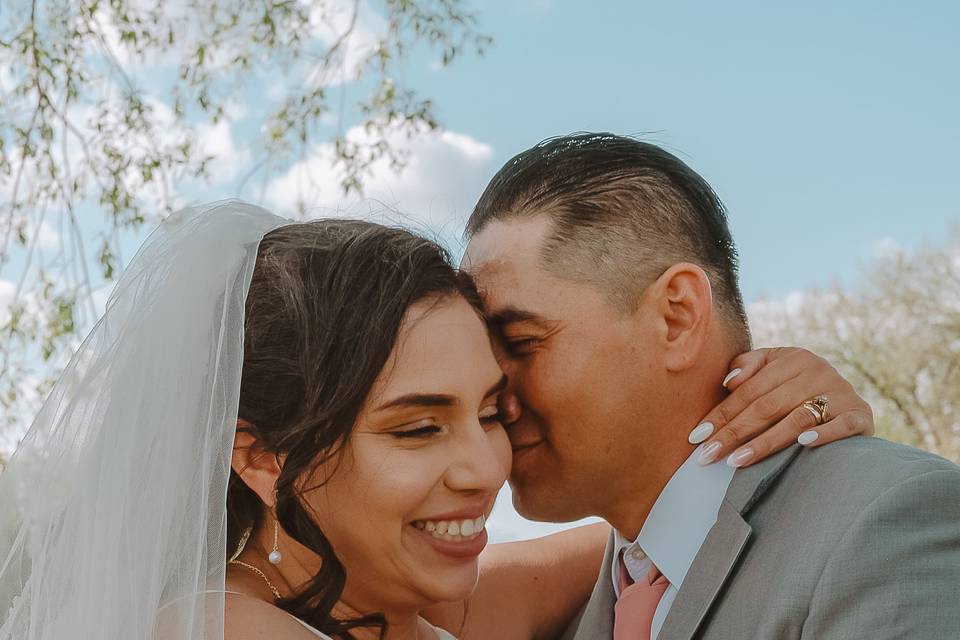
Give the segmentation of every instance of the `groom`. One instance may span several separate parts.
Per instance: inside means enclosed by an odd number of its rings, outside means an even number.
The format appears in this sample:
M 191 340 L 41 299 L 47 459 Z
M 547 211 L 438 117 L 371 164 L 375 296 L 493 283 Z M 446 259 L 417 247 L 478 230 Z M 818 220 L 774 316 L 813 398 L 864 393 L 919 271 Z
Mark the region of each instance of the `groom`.
M 687 440 L 687 429 L 720 400 L 728 362 L 751 345 L 749 331 L 736 276 L 736 255 L 721 203 L 706 182 L 678 159 L 653 145 L 609 134 L 587 134 L 547 140 L 510 160 L 490 183 L 469 219 L 464 267 L 474 275 L 485 297 L 485 312 L 499 339 L 499 358 L 523 411 L 507 428 L 515 452 L 511 481 L 516 509 L 535 520 L 567 521 L 598 514 L 614 527 L 593 595 L 564 637 L 576 640 L 610 639 L 960 638 L 960 468 L 933 455 L 873 438 L 854 438 L 823 448 L 803 450 L 795 446 L 763 462 L 735 472 L 731 465 L 698 465 L 699 452 Z

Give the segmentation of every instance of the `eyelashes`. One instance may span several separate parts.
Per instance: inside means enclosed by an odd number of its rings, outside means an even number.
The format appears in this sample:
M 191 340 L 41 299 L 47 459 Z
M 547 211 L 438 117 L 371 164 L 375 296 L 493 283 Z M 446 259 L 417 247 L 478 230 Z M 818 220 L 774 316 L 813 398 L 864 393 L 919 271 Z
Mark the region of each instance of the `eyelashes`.
M 509 340 L 504 340 L 504 344 L 508 353 L 513 356 L 529 355 L 536 345 L 538 339 L 532 338 L 523 338 L 525 339 Z
M 403 430 L 393 431 L 389 434 L 398 439 L 409 439 L 428 438 L 441 433 L 450 427 L 446 425 L 425 425 L 417 428 Z M 483 427 L 492 427 L 501 424 L 503 417 L 503 413 L 498 409 L 494 412 L 487 415 L 480 415 L 478 419 Z
M 442 428 L 436 425 L 431 425 L 403 431 L 395 431 L 391 432 L 391 435 L 398 439 L 419 438 L 423 438 L 431 436 L 441 432 Z

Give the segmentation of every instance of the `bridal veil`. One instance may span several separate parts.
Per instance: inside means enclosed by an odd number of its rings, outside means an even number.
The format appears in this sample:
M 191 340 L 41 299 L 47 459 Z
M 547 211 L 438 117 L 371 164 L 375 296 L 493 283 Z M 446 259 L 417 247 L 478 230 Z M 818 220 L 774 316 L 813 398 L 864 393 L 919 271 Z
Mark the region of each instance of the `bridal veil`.
M 237 413 L 243 352 L 244 306 L 260 240 L 269 231 L 290 222 L 252 205 L 230 201 L 174 213 L 153 232 L 117 283 L 103 316 L 69 363 L 0 479 L 0 640 L 125 640 L 145 638 L 222 640 L 226 544 L 226 493 Z

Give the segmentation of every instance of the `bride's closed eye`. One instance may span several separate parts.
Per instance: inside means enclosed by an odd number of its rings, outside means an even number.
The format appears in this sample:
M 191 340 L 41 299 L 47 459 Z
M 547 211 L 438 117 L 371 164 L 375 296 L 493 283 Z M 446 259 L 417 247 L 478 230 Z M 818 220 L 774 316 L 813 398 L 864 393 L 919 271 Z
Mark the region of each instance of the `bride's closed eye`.
M 425 425 L 409 429 L 398 430 L 389 432 L 391 435 L 399 439 L 410 438 L 423 438 L 432 436 L 440 433 L 444 430 L 443 426 L 431 424 L 432 425 Z
M 486 427 L 492 427 L 500 425 L 502 422 L 503 417 L 498 404 L 493 404 L 482 409 L 479 415 L 479 419 L 482 425 Z
M 425 438 L 442 433 L 447 427 L 446 425 L 427 424 L 411 428 L 403 428 L 389 432 L 390 435 L 398 439 L 417 438 Z M 502 415 L 497 404 L 493 404 L 486 407 L 481 410 L 478 417 L 482 426 L 491 428 L 501 424 L 502 419 Z

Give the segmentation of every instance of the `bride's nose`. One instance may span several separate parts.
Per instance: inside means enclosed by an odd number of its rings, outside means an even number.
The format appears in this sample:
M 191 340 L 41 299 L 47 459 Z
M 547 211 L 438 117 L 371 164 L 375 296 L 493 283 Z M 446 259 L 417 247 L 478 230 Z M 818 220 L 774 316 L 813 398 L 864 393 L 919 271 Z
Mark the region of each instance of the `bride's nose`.
M 470 431 L 470 435 L 460 439 L 451 452 L 451 456 L 444 478 L 444 484 L 450 489 L 456 491 L 482 491 L 497 492 L 505 482 L 509 473 L 509 468 L 505 467 L 504 456 L 498 455 L 495 438 L 487 431 L 479 427 Z M 509 462 L 509 452 L 505 458 Z

